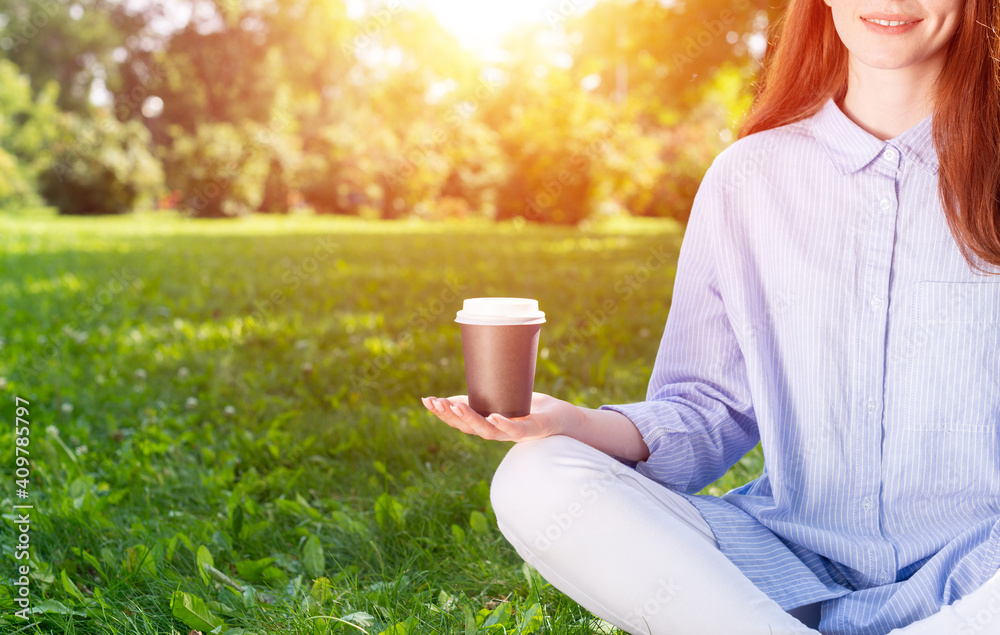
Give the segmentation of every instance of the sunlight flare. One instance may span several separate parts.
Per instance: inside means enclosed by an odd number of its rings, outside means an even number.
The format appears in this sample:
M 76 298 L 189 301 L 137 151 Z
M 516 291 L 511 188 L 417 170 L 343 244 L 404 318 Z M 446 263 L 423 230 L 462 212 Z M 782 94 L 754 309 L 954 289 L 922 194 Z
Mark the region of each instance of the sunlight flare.
M 556 0 L 552 1 L 526 0 L 479 0 L 473 3 L 466 0 L 422 0 L 422 4 L 433 12 L 441 24 L 456 36 L 464 46 L 472 50 L 483 51 L 499 47 L 504 36 L 520 26 L 533 23 L 554 26 L 566 19 L 581 14 L 593 4 L 593 0 Z

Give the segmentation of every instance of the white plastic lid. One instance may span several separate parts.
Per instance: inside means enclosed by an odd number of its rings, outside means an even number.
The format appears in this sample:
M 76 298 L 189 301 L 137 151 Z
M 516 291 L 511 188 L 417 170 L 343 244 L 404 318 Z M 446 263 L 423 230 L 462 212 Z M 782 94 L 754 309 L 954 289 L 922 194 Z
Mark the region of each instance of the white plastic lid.
M 456 322 L 465 324 L 484 325 L 506 325 L 539 324 L 545 322 L 545 313 L 539 310 L 537 300 L 521 298 L 492 297 L 464 299 L 463 309 L 457 312 Z

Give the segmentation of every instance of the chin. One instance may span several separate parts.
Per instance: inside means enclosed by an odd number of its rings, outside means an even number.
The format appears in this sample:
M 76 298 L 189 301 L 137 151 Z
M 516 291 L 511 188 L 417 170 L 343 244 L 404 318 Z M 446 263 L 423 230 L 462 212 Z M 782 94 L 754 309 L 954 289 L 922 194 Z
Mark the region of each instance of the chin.
M 898 70 L 913 66 L 920 64 L 923 60 L 917 56 L 911 55 L 894 55 L 884 53 L 880 54 L 861 56 L 855 56 L 857 62 L 869 68 L 883 70 Z

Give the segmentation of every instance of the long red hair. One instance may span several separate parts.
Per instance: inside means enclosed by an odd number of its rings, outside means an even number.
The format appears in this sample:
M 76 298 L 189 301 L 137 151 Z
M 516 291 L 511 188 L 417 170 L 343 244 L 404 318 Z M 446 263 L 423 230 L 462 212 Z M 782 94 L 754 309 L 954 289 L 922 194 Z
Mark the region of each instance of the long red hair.
M 996 0 L 965 0 L 964 14 L 949 45 L 946 62 L 937 83 L 933 133 L 940 164 L 939 191 L 947 222 L 963 256 L 974 270 L 988 272 L 976 259 L 1000 268 L 1000 30 L 1000 8 Z M 778 27 L 776 43 L 768 48 L 758 97 L 740 132 L 740 137 L 795 122 L 815 114 L 831 96 L 840 102 L 847 92 L 848 53 L 838 37 L 829 7 L 821 0 L 790 0 Z

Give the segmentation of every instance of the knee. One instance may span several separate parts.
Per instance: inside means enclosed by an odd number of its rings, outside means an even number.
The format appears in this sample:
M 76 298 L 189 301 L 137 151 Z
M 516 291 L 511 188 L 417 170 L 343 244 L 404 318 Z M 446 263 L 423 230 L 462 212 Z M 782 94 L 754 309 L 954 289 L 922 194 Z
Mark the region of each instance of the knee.
M 515 518 L 521 516 L 524 510 L 537 507 L 539 502 L 537 498 L 542 490 L 553 485 L 552 468 L 564 447 L 566 437 L 553 436 L 541 439 L 521 442 L 514 445 L 503 460 L 494 475 L 491 486 L 490 495 L 494 511 L 501 522 L 506 524 Z
M 608 480 L 615 478 L 614 471 L 627 468 L 612 458 L 580 442 L 565 436 L 554 436 L 542 439 L 518 443 L 509 452 L 495 473 L 491 488 L 491 502 L 499 523 L 509 539 L 512 535 L 524 543 L 546 538 L 547 533 L 562 532 L 607 488 Z

